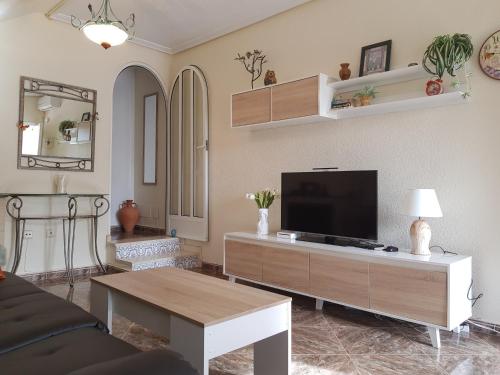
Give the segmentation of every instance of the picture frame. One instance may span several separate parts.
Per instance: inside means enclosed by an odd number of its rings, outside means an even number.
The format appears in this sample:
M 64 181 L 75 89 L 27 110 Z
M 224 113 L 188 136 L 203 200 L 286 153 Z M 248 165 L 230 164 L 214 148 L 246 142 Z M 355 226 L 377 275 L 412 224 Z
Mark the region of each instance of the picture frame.
M 91 119 L 91 114 L 90 112 L 86 112 L 82 114 L 81 122 L 89 122 Z
M 390 70 L 391 50 L 392 44 L 392 40 L 387 40 L 382 42 L 381 42 L 362 47 L 361 53 L 361 57 L 359 73 L 359 77 L 371 74 L 379 73 Z

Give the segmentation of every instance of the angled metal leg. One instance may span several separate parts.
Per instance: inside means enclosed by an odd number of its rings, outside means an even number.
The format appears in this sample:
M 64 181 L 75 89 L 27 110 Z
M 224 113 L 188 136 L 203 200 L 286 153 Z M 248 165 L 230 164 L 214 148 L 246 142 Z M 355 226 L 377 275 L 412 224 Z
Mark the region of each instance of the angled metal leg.
M 110 207 L 109 200 L 102 196 L 94 199 L 95 214 L 92 219 L 93 229 L 93 244 L 95 257 L 99 264 L 100 269 L 103 273 L 107 273 L 107 269 L 103 264 L 100 257 L 98 247 L 98 219 L 106 214 L 109 210 Z

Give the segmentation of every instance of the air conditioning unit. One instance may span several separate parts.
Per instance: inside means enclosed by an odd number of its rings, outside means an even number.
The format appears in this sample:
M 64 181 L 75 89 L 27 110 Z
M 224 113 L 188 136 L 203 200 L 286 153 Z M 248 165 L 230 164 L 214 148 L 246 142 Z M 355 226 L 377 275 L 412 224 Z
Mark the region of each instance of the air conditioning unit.
M 63 99 L 61 98 L 49 96 L 41 96 L 38 102 L 38 110 L 45 112 L 52 110 L 52 109 L 61 107 Z

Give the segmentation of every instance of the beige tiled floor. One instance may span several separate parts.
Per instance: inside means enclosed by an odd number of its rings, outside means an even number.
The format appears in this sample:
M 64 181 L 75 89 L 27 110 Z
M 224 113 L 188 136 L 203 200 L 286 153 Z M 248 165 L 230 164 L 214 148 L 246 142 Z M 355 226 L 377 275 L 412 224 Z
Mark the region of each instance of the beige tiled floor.
M 292 355 L 294 375 L 373 374 L 378 375 L 431 374 L 470 375 L 486 374 L 491 375 L 500 374 L 500 335 L 492 335 L 480 332 L 457 334 L 442 332 L 442 347 L 439 351 L 432 347 L 423 327 L 397 321 L 327 303 L 323 312 L 314 311 L 314 300 L 299 296 L 293 296 L 293 331 Z M 113 334 L 143 350 L 168 346 L 167 340 L 123 318 L 116 316 L 113 323 Z M 248 347 L 212 360 L 210 366 L 210 375 L 248 375 L 253 373 L 253 349 Z M 84 280 L 76 283 L 73 301 L 85 309 L 89 309 L 89 282 Z M 68 290 L 67 284 L 57 284 L 43 287 L 47 290 L 62 297 L 66 297 Z

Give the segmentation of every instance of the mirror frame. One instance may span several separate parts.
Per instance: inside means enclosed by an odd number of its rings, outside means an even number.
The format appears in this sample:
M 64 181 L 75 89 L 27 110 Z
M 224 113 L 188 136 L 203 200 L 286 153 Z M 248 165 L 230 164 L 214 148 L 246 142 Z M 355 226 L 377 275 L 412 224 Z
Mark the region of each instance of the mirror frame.
M 143 169 L 143 185 L 157 185 L 158 176 L 158 116 L 159 112 L 158 103 L 159 93 L 155 91 L 155 93 L 144 95 L 143 102 L 143 161 L 142 165 Z M 155 147 L 154 160 L 155 164 L 154 169 L 154 182 L 146 182 L 146 103 L 147 99 L 154 97 L 155 99 L 155 125 L 154 123 L 155 131 Z
M 97 91 L 90 89 L 23 76 L 21 76 L 20 83 L 19 118 L 17 126 L 18 128 L 18 150 L 17 169 L 40 170 L 59 170 L 81 172 L 94 172 L 95 137 L 96 121 L 98 118 L 98 114 L 96 110 L 97 95 Z M 26 155 L 22 154 L 23 129 L 24 117 L 24 102 L 25 94 L 30 92 L 38 94 L 42 94 L 63 99 L 73 100 L 92 104 L 91 121 L 91 153 L 90 158 L 79 158 L 59 156 L 48 156 Z

